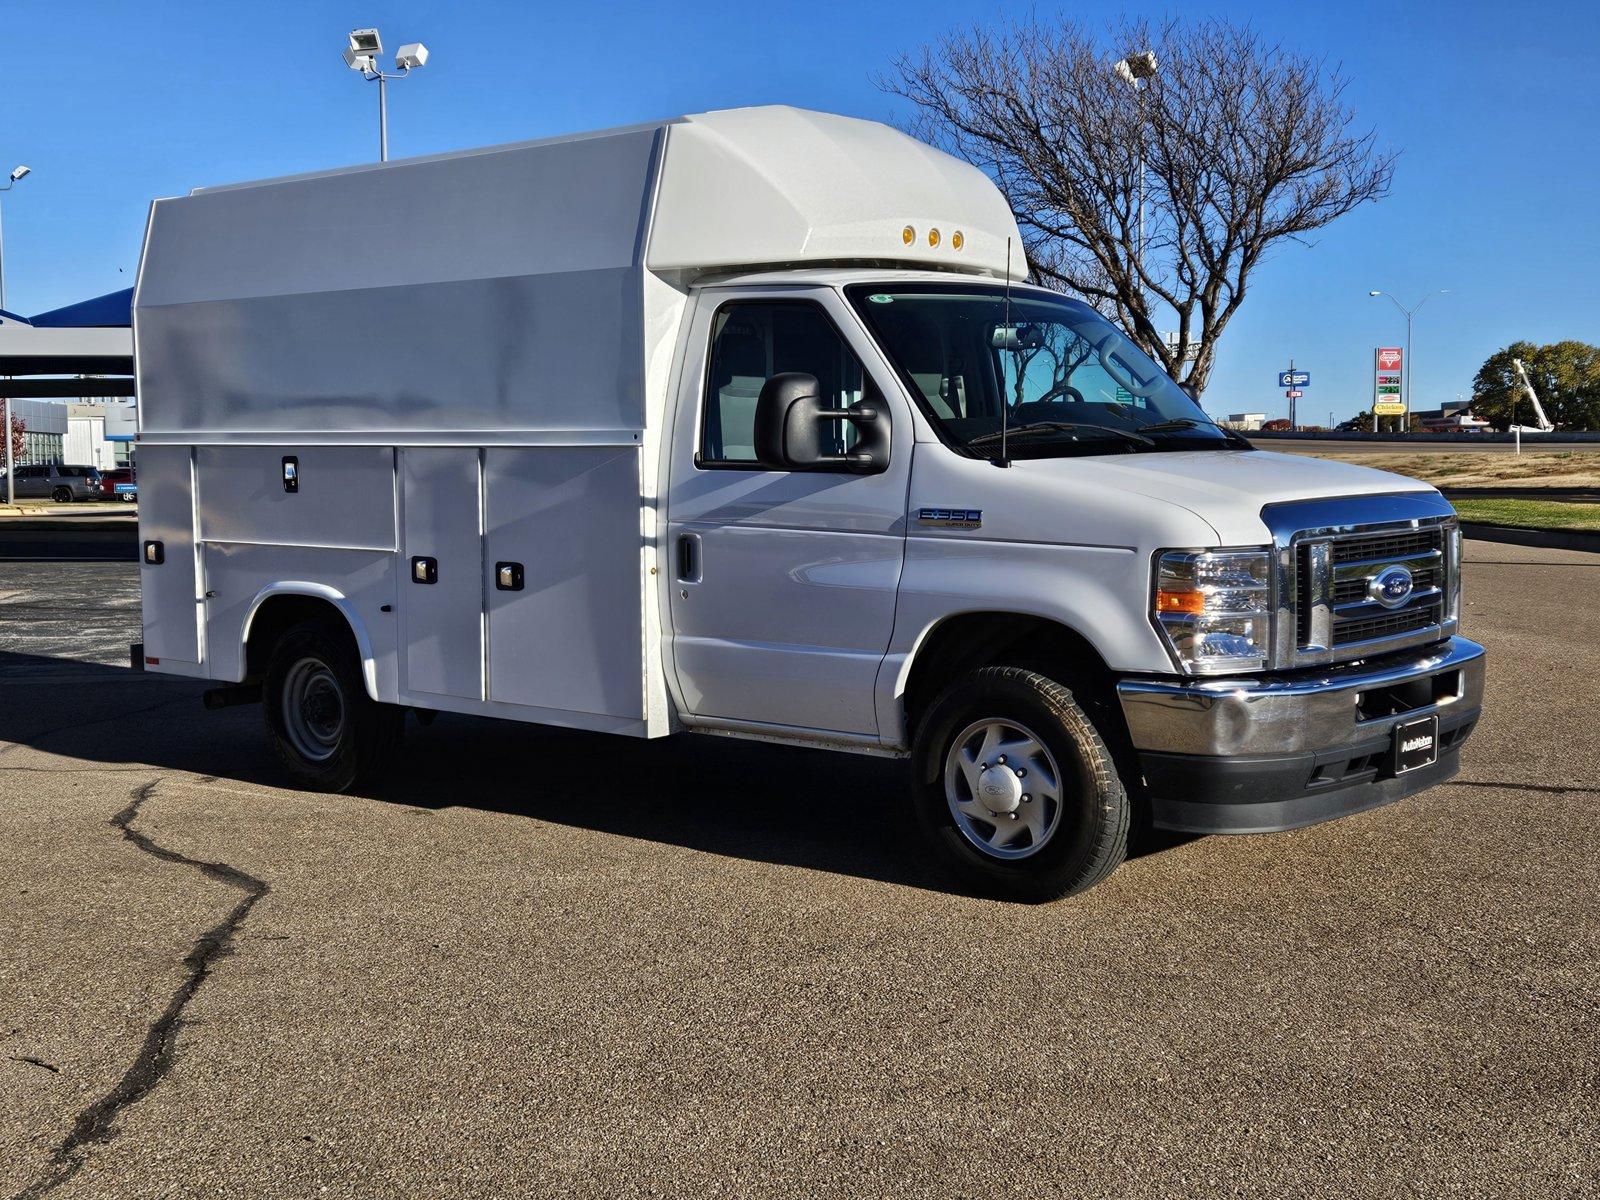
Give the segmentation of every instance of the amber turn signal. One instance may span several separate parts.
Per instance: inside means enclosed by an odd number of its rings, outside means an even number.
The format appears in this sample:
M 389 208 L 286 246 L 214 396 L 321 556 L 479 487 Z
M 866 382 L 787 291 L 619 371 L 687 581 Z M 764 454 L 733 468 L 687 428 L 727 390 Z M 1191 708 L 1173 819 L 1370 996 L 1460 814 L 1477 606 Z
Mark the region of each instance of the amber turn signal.
M 1156 602 L 1157 613 L 1181 613 L 1198 615 L 1203 613 L 1205 608 L 1205 594 L 1199 591 L 1164 591 L 1157 591 Z

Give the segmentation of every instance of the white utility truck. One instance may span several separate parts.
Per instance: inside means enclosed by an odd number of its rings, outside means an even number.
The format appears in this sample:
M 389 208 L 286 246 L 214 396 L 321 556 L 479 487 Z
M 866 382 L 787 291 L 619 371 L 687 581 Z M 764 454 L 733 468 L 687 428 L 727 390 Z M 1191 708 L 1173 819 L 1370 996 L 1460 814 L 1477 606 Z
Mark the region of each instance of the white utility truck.
M 970 884 L 1015 897 L 1046 898 L 1092 886 L 1121 861 L 1132 811 L 1170 830 L 1277 831 L 1387 803 L 1450 777 L 1481 706 L 1482 649 L 1455 636 L 1461 609 L 1459 531 L 1452 507 L 1424 483 L 1351 465 L 1262 452 L 1217 426 L 1125 336 L 1080 300 L 1025 284 L 1018 231 L 1004 199 L 980 171 L 879 124 L 778 107 L 715 112 L 661 123 L 193 192 L 153 204 L 135 301 L 145 667 L 218 682 L 212 704 L 261 699 L 276 751 L 300 786 L 347 790 L 384 767 L 410 707 L 657 738 L 683 729 L 909 758 L 915 812 L 932 852 Z

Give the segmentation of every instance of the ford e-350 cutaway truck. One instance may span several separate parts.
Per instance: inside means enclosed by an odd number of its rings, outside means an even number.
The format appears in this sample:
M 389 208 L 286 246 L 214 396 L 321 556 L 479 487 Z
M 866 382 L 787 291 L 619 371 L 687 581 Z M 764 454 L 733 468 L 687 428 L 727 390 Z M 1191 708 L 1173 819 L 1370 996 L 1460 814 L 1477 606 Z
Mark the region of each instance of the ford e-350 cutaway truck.
M 1207 832 L 1277 831 L 1381 805 L 1449 778 L 1481 708 L 1482 649 L 1459 637 L 1461 540 L 1454 511 L 1432 487 L 1373 469 L 1262 452 L 1218 426 L 1124 335 L 1080 300 L 1024 284 L 1017 226 L 983 173 L 879 124 L 785 108 L 749 108 L 609 131 L 194 192 L 153 204 L 135 302 L 145 666 L 223 683 L 213 701 L 261 697 L 276 752 L 301 786 L 346 790 L 388 762 L 408 706 L 651 738 L 686 729 L 909 758 L 914 809 L 932 852 L 970 884 L 1017 897 L 1053 897 L 1093 885 L 1120 862 L 1135 805 L 1161 828 Z

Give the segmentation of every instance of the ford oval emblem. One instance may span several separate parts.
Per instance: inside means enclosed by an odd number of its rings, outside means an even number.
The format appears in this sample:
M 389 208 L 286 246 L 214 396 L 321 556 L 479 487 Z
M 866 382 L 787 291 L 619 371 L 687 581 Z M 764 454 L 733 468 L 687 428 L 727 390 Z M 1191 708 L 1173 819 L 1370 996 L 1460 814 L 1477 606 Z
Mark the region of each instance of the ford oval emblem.
M 1404 604 L 1413 595 L 1414 583 L 1411 572 L 1405 566 L 1388 566 L 1371 578 L 1368 587 L 1369 597 L 1387 608 L 1395 608 Z

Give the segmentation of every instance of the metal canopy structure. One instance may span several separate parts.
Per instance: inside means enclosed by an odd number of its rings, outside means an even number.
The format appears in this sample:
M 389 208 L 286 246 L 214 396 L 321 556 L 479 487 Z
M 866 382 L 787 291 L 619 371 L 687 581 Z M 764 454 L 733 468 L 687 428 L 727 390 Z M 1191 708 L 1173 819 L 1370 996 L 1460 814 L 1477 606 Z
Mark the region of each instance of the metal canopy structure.
M 134 396 L 131 314 L 132 289 L 125 289 L 27 318 L 0 310 L 0 397 L 47 399 L 98 396 L 115 397 Z M 62 378 L 91 375 L 95 378 Z

